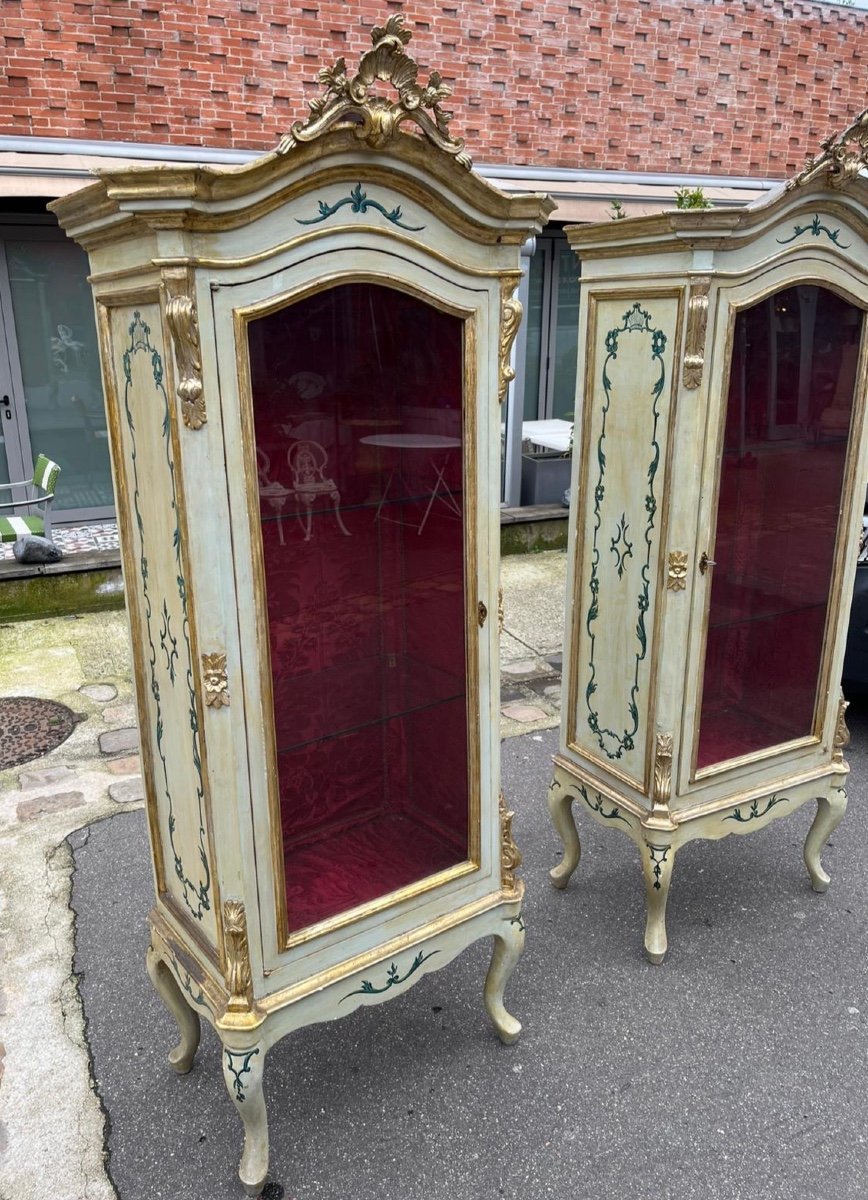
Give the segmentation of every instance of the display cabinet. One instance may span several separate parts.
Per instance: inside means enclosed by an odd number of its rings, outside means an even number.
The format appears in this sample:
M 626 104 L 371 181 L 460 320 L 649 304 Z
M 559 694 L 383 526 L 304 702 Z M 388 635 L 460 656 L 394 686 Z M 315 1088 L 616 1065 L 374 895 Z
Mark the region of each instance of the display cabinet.
M 552 204 L 541 195 L 506 196 L 476 174 L 441 105 L 449 93 L 435 71 L 424 84 L 409 53 L 401 16 L 390 18 L 353 75 L 342 60 L 319 73 L 324 92 L 272 153 L 242 168 L 152 167 L 104 171 L 95 184 L 54 204 L 61 224 L 89 253 L 101 346 L 133 645 L 156 900 L 151 916 L 150 977 L 180 1025 L 181 1041 L 169 1058 L 178 1072 L 190 1070 L 204 1016 L 220 1036 L 226 1084 L 245 1128 L 240 1178 L 251 1196 L 265 1181 L 268 1155 L 263 1069 L 268 1049 L 289 1031 L 398 996 L 482 936 L 495 939 L 484 1002 L 502 1041 L 513 1042 L 521 1026 L 504 1008 L 503 991 L 524 943 L 518 858 L 499 784 L 498 592 L 500 424 L 517 321 L 521 245 L 543 225 Z
M 582 265 L 581 320 L 567 619 L 561 735 L 548 802 L 564 846 L 563 860 L 551 873 L 555 887 L 565 887 L 580 858 L 576 810 L 630 836 L 640 849 L 647 895 L 646 953 L 656 963 L 666 952 L 665 909 L 677 850 L 691 839 L 751 833 L 813 799 L 819 805 L 803 851 L 813 889 L 827 889 L 820 851 L 844 814 L 847 737 L 839 683 L 865 494 L 868 271 L 868 182 L 865 177 L 867 112 L 784 186 L 745 209 L 671 212 L 566 230 Z

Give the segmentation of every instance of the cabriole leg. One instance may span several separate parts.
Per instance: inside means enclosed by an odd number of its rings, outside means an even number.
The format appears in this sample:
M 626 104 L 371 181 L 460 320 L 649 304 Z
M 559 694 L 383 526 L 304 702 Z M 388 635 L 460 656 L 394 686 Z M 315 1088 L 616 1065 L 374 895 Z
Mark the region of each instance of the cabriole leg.
M 820 856 L 825 845 L 845 814 L 847 805 L 847 799 L 845 789 L 835 789 L 826 797 L 818 798 L 816 815 L 807 836 L 804 848 L 804 860 L 810 877 L 813 890 L 823 894 L 829 886 L 830 878 L 823 869 Z
M 667 939 L 665 923 L 667 899 L 676 850 L 671 844 L 656 841 L 646 841 L 640 846 L 646 889 L 647 914 L 645 936 L 645 953 L 650 962 L 657 964 L 662 962 L 667 950 Z
M 187 1002 L 172 973 L 153 948 L 149 948 L 146 959 L 147 970 L 154 987 L 177 1022 L 180 1034 L 180 1043 L 168 1054 L 168 1061 L 177 1073 L 184 1074 L 190 1071 L 199 1042 L 201 1033 L 199 1016 Z
M 559 889 L 565 888 L 572 874 L 579 865 L 581 850 L 579 837 L 572 810 L 573 797 L 555 777 L 550 787 L 548 794 L 548 805 L 552 823 L 564 846 L 563 860 L 550 871 L 550 878 L 554 886 Z
M 239 1177 L 247 1195 L 253 1197 L 260 1194 L 266 1182 L 269 1153 L 266 1105 L 262 1089 L 265 1049 L 261 1046 L 237 1050 L 223 1045 L 221 1052 L 224 1080 L 244 1127 L 244 1144 L 239 1170 Z
M 524 948 L 525 928 L 520 914 L 503 922 L 501 928 L 494 936 L 495 942 L 491 961 L 484 985 L 484 1002 L 488 1013 L 502 1042 L 508 1045 L 516 1041 L 523 1026 L 505 1008 L 503 998 L 505 988 Z

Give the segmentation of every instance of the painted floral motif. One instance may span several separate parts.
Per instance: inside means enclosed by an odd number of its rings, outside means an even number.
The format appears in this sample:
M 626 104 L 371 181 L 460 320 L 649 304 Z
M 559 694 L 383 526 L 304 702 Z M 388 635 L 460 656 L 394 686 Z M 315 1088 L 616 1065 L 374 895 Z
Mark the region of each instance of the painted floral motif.
M 666 370 L 663 356 L 667 343 L 666 335 L 659 329 L 653 328 L 651 315 L 637 302 L 625 313 L 620 326 L 607 332 L 605 339 L 607 355 L 603 365 L 602 382 L 605 395 L 600 433 L 597 442 L 597 481 L 594 490 L 594 520 L 589 588 L 591 598 L 586 618 L 586 627 L 590 640 L 589 677 L 586 689 L 587 723 L 607 757 L 614 760 L 633 749 L 639 722 L 638 698 L 640 665 L 647 653 L 646 614 L 650 605 L 651 563 L 657 507 L 655 481 L 661 458 L 661 448 L 657 439 L 660 416 L 659 403 L 666 380 Z M 641 569 L 641 585 L 635 600 L 636 609 L 634 670 L 626 705 L 626 719 L 620 729 L 605 725 L 596 707 L 595 695 L 597 691 L 596 636 L 594 626 L 600 615 L 601 591 L 599 535 L 602 523 L 602 507 L 605 495 L 607 419 L 613 399 L 610 366 L 617 358 L 621 337 L 637 334 L 647 336 L 654 375 L 650 388 L 652 426 L 649 461 L 646 472 L 647 489 L 644 501 L 645 518 L 643 535 L 645 551 Z M 618 562 L 619 581 L 623 574 L 626 555 L 622 554 Z M 622 517 L 625 533 L 627 526 L 625 512 Z
M 347 994 L 343 999 L 344 1000 L 356 994 L 369 995 L 381 994 L 402 983 L 409 979 L 424 962 L 439 951 L 434 950 L 427 954 L 420 951 L 413 960 L 410 967 L 402 977 L 397 966 L 393 961 L 388 969 L 385 984 L 379 988 L 367 980 L 363 980 L 359 989 Z
M 184 903 L 194 919 L 201 921 L 210 907 L 210 869 L 205 848 L 206 838 L 204 823 L 204 786 L 199 748 L 199 724 L 193 680 L 192 657 L 188 618 L 186 581 L 183 570 L 174 459 L 171 446 L 169 404 L 164 381 L 164 368 L 161 356 L 150 342 L 150 329 L 137 310 L 128 329 L 130 344 L 123 354 L 122 367 L 125 381 L 124 408 L 130 437 L 133 492 L 132 500 L 139 545 L 139 564 L 149 656 L 150 691 L 156 707 L 155 741 L 168 817 L 167 824 L 175 874 L 181 884 Z M 135 426 L 130 405 L 134 357 L 140 354 L 147 355 L 160 403 L 161 430 L 171 491 L 171 510 L 176 522 L 172 538 L 176 571 L 175 577 L 183 618 L 181 636 L 186 657 L 186 682 L 189 705 L 189 730 L 192 741 L 192 758 L 197 778 L 196 791 L 199 824 L 198 835 L 198 880 L 188 874 L 175 840 L 176 823 L 165 748 L 166 726 L 161 703 L 161 682 L 159 676 L 148 559 L 145 550 L 145 525 L 142 513 Z M 175 660 L 166 650 L 168 661 L 166 670 L 170 683 L 174 684 Z M 164 632 L 169 633 L 167 614 Z M 162 612 L 168 612 L 165 599 Z M 179 643 L 173 638 L 173 651 Z
M 370 208 L 378 211 L 389 221 L 398 227 L 410 231 L 422 231 L 426 226 L 413 227 L 402 222 L 402 210 L 399 205 L 390 210 L 378 201 L 368 197 L 358 182 L 348 195 L 331 206 L 322 201 L 318 202 L 319 216 L 308 219 L 296 219 L 296 223 L 304 225 L 314 225 L 324 221 L 349 204 L 353 213 L 365 214 Z

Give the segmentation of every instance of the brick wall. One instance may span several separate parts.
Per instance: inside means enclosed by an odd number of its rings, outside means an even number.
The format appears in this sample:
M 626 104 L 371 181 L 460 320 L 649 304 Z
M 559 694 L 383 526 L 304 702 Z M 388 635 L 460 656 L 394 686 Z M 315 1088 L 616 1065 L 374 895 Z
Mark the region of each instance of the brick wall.
M 465 137 L 476 162 L 782 177 L 796 170 L 824 136 L 848 123 L 868 102 L 868 11 L 793 0 L 429 0 L 425 1 L 246 0 L 0 0 L 3 71 L 0 83 L 0 133 L 268 149 L 292 121 L 307 114 L 307 101 L 322 90 L 315 80 L 320 66 L 343 54 L 353 71 L 370 41 L 370 28 L 400 10 L 414 34 L 409 49 L 426 74 L 435 67 L 454 88 L 452 131 Z

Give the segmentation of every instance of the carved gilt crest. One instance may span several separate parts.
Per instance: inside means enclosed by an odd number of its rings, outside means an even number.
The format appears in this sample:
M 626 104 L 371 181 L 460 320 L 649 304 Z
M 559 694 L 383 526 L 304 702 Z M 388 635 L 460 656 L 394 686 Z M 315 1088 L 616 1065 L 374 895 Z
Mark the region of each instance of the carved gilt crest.
M 384 27 L 375 27 L 371 33 L 373 48 L 362 56 L 358 72 L 352 77 L 348 74 L 345 59 L 340 57 L 332 67 L 323 67 L 317 78 L 325 89 L 324 95 L 310 101 L 311 117 L 305 122 L 296 122 L 278 144 L 278 153 L 284 154 L 300 143 L 312 141 L 337 125 L 353 128 L 358 138 L 377 150 L 386 145 L 405 121 L 412 121 L 435 146 L 454 157 L 459 164 L 469 169 L 472 161 L 464 151 L 464 140 L 451 137 L 448 126 L 453 114 L 444 110 L 440 104 L 452 94 L 438 71 L 432 71 L 425 87 L 418 82 L 419 67 L 404 49 L 412 35 L 404 27 L 404 16 L 399 13 L 390 17 Z M 378 81 L 390 83 L 399 94 L 396 100 L 372 94 L 371 88 Z
M 821 144 L 822 153 L 809 157 L 803 170 L 785 183 L 787 191 L 809 183 L 823 173 L 827 174 L 829 183 L 836 188 L 843 189 L 864 170 L 868 167 L 868 108 L 866 108 L 847 129 L 837 135 L 832 135 Z

